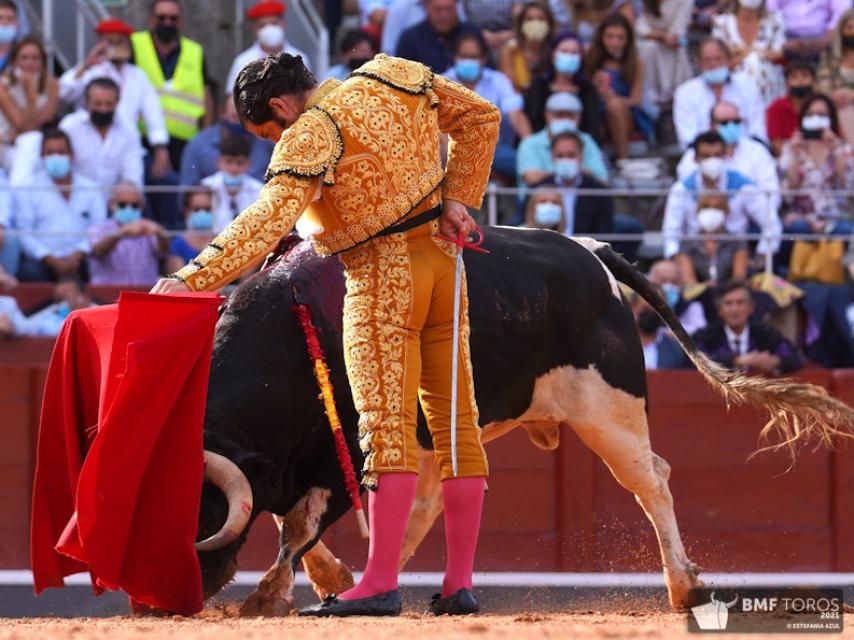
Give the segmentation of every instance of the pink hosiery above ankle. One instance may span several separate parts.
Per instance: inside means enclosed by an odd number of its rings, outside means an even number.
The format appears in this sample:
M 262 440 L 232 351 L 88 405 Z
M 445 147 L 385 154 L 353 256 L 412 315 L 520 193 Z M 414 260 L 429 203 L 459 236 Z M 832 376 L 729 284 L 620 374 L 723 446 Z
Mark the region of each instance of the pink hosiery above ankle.
M 397 588 L 400 555 L 411 507 L 415 494 L 417 482 L 417 473 L 387 473 L 380 475 L 376 491 L 369 492 L 370 541 L 368 558 L 364 574 L 356 586 L 338 596 L 342 600 L 353 600 L 377 595 Z
M 485 479 L 481 477 L 465 477 L 446 480 L 442 482 L 444 505 L 445 534 L 447 547 L 447 565 L 442 587 L 442 597 L 446 597 L 463 588 L 471 590 L 474 559 L 480 525 L 485 486 Z

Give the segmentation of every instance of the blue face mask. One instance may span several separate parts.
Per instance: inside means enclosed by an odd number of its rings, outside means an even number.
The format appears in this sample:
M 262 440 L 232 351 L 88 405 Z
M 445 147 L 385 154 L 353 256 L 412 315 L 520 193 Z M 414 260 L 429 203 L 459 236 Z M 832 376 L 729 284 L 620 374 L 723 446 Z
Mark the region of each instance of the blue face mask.
M 481 73 L 481 64 L 479 60 L 473 59 L 461 59 L 456 61 L 455 66 L 456 73 L 460 80 L 468 82 L 471 82 L 477 79 Z
M 562 209 L 559 204 L 551 202 L 540 202 L 535 205 L 535 220 L 538 225 L 549 228 L 555 227 L 560 223 L 562 214 Z
M 725 66 L 723 66 L 701 72 L 702 76 L 707 84 L 712 85 L 719 85 L 726 82 L 729 74 L 729 69 Z
M 65 301 L 59 303 L 56 309 L 56 314 L 60 319 L 65 320 L 70 314 L 72 310 L 69 303 Z
M 728 144 L 736 144 L 742 135 L 742 127 L 740 123 L 731 122 L 717 126 L 717 130 L 727 145 Z
M 0 26 L 0 44 L 7 44 L 13 42 L 16 38 L 18 34 L 18 30 L 16 26 L 8 25 Z
M 210 211 L 201 210 L 190 213 L 187 223 L 188 229 L 199 230 L 208 230 L 212 229 L 213 223 L 213 215 Z
M 566 119 L 561 119 L 557 120 L 553 120 L 549 126 L 549 131 L 553 137 L 564 133 L 573 132 L 573 133 L 577 131 L 577 124 L 574 120 Z
M 680 290 L 678 286 L 672 283 L 665 283 L 660 286 L 665 299 L 669 307 L 674 308 L 680 299 Z
M 114 218 L 121 226 L 141 219 L 142 213 L 139 208 L 130 206 L 117 208 L 114 213 Z
M 579 169 L 578 159 L 566 158 L 555 159 L 555 174 L 564 181 L 574 181 L 578 175 Z
M 45 155 L 44 162 L 45 170 L 52 179 L 59 180 L 66 178 L 69 174 L 71 170 L 71 163 L 70 156 L 58 154 Z
M 226 187 L 239 187 L 242 185 L 244 174 L 233 175 L 223 171 L 223 182 Z
M 560 73 L 568 75 L 574 75 L 580 69 L 581 61 L 581 56 L 575 53 L 561 52 L 557 52 L 555 59 L 555 69 Z

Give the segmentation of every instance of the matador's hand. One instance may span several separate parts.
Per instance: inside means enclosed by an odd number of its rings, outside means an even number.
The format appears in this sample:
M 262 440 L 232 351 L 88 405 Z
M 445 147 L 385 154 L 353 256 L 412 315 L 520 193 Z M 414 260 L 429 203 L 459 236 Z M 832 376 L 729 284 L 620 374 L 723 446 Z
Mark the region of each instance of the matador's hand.
M 476 229 L 477 225 L 463 204 L 457 201 L 445 198 L 443 202 L 443 209 L 439 221 L 439 230 L 441 234 L 448 238 L 457 238 L 461 233 L 465 242 L 470 242 L 472 237 L 468 236 Z
M 187 285 L 173 278 L 161 278 L 151 290 L 150 293 L 155 294 L 169 294 L 186 293 L 191 291 Z

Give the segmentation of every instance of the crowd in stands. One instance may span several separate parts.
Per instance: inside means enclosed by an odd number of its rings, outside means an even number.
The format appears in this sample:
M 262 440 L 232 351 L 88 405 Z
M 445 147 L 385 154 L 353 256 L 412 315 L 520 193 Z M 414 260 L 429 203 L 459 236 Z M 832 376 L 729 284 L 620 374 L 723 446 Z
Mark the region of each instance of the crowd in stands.
M 815 297 L 809 285 L 846 285 L 854 274 L 851 199 L 841 191 L 854 190 L 854 11 L 850 0 L 327 0 L 324 4 L 334 50 L 333 65 L 317 78 L 342 80 L 380 51 L 422 62 L 496 104 L 504 117 L 493 165 L 493 184 L 518 188 L 502 223 L 550 229 L 568 235 L 628 235 L 613 243 L 631 260 L 650 269 L 650 276 L 702 345 L 741 367 L 783 372 L 800 365 L 811 317 L 784 326 L 786 338 L 728 309 L 765 319 L 802 295 L 807 313 Z M 258 195 L 273 145 L 244 132 L 228 93 L 240 68 L 252 60 L 282 51 L 312 61 L 289 42 L 285 5 L 277 1 L 261 0 L 247 10 L 255 42 L 235 58 L 225 79 L 211 77 L 203 45 L 186 37 L 180 0 L 153 0 L 145 26 L 109 19 L 97 26 L 98 43 L 82 62 L 54 77 L 42 41 L 25 26 L 18 2 L 0 0 L 0 286 L 11 292 L 19 281 L 47 281 L 80 288 L 81 283 L 145 286 L 186 263 Z M 656 216 L 639 216 L 634 198 L 620 198 L 612 189 L 637 187 L 631 171 L 639 160 L 656 167 L 656 184 L 669 190 Z M 649 361 L 658 367 L 684 364 L 641 299 L 633 302 Z M 844 287 L 846 297 L 826 303 L 850 349 L 854 366 L 854 296 Z M 8 301 L 0 297 L 0 334 L 34 332 Z M 771 264 L 776 279 L 747 286 Z M 54 313 L 66 313 L 65 294 L 57 294 Z M 660 244 L 644 242 L 644 232 L 659 232 Z M 831 330 L 813 318 L 813 335 Z

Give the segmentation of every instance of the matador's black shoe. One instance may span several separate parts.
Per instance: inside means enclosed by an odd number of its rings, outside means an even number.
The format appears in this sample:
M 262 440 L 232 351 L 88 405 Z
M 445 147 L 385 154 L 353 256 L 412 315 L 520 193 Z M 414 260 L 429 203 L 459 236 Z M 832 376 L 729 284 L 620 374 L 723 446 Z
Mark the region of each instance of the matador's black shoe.
M 339 600 L 336 595 L 327 596 L 321 603 L 304 608 L 299 611 L 299 616 L 332 617 L 359 616 L 398 616 L 401 611 L 401 600 L 399 591 L 397 589 L 365 598 L 350 600 Z
M 479 613 L 479 602 L 471 590 L 463 588 L 451 595 L 444 598 L 438 593 L 433 596 L 430 604 L 426 613 L 434 615 L 461 615 Z

